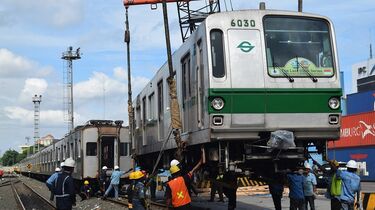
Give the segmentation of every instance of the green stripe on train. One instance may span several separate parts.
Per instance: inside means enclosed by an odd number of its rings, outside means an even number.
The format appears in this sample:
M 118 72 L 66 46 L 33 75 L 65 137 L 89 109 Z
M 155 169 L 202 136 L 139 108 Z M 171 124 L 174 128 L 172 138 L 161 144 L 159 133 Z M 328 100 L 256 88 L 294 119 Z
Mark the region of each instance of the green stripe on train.
M 339 88 L 274 88 L 257 89 L 239 88 L 211 88 L 209 91 L 209 101 L 208 108 L 210 114 L 229 113 L 341 113 L 340 109 L 336 110 L 331 110 L 328 106 L 328 100 L 334 96 L 340 98 L 342 94 L 342 90 Z M 211 101 L 214 97 L 220 97 L 224 99 L 225 105 L 221 111 L 214 110 L 210 105 Z

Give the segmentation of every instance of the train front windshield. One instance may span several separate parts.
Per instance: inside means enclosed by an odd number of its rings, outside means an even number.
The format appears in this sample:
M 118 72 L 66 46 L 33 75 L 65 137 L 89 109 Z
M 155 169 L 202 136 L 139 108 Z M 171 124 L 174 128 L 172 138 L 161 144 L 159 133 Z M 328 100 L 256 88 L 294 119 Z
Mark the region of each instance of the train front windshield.
M 278 16 L 264 16 L 264 26 L 266 45 L 266 50 L 268 70 L 268 74 L 272 77 L 307 77 L 311 76 L 318 77 L 331 77 L 334 75 L 333 56 L 329 26 L 328 22 L 322 19 L 300 17 Z

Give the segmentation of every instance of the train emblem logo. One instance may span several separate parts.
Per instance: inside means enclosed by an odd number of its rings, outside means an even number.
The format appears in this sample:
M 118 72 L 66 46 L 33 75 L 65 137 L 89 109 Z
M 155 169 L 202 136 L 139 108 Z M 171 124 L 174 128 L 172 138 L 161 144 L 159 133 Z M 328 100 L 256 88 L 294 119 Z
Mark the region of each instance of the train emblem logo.
M 237 47 L 238 48 L 240 48 L 240 50 L 247 53 L 251 51 L 255 46 L 253 46 L 250 42 L 246 41 L 244 41 L 240 43 Z

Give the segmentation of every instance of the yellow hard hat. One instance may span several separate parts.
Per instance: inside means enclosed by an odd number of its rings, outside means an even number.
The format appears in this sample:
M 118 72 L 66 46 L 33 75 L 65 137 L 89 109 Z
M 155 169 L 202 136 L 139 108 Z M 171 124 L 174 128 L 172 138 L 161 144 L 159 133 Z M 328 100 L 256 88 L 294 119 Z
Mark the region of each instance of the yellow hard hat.
M 170 173 L 173 174 L 181 170 L 180 169 L 177 165 L 172 165 L 170 168 Z
M 129 179 L 132 180 L 134 180 L 135 174 L 135 172 L 131 172 L 129 175 Z
M 140 171 L 134 171 L 136 172 L 132 172 L 134 173 L 134 177 L 132 178 L 136 179 L 139 179 L 143 177 L 145 175 Z
M 84 185 L 88 185 L 89 183 L 88 179 L 87 181 L 86 179 L 84 182 Z

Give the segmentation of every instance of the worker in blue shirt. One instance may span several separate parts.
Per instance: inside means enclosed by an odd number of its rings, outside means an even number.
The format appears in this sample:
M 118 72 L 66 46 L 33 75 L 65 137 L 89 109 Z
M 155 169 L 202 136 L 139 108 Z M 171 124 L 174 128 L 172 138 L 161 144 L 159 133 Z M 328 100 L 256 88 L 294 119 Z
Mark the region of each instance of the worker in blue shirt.
M 303 171 L 304 170 L 300 169 L 297 171 L 293 172 L 289 172 L 287 175 L 288 184 L 289 188 L 290 206 L 290 210 L 305 210 L 305 201 L 303 184 L 304 182 Z
M 57 180 L 58 175 L 61 171 L 62 170 L 58 167 L 56 167 L 55 172 L 47 179 L 46 184 L 48 188 L 50 191 L 50 201 L 53 201 L 54 199 L 54 185 L 56 178 Z
M 360 182 L 360 178 L 356 173 L 357 169 L 357 165 L 356 161 L 352 160 L 350 160 L 349 162 L 348 160 L 346 167 L 347 167 L 347 171 L 341 170 L 337 170 L 337 167 L 333 168 L 336 172 L 336 176 L 337 178 L 342 180 L 341 190 L 341 194 L 339 198 L 340 199 L 341 207 L 342 210 L 354 210 L 354 206 L 359 209 L 360 204 L 360 189 L 361 191 Z M 357 199 L 355 199 L 355 194 L 357 194 Z
M 55 182 L 55 190 L 54 190 L 56 198 L 56 204 L 57 210 L 72 210 L 72 206 L 75 206 L 76 202 L 76 198 L 74 181 L 72 177 L 72 174 L 74 170 L 75 165 L 75 161 L 71 158 L 69 158 L 65 160 L 62 172 L 58 174 L 58 176 Z
M 304 187 L 305 205 L 305 209 L 307 210 L 308 208 L 308 204 L 310 204 L 310 206 L 311 210 L 315 210 L 315 204 L 314 204 L 316 188 L 317 183 L 316 178 L 314 174 L 309 171 L 311 171 L 311 167 L 309 163 L 305 163 L 304 180 Z
M 109 187 L 106 191 L 104 195 L 103 199 L 106 199 L 108 195 L 111 191 L 113 188 L 115 191 L 115 199 L 119 200 L 118 193 L 118 188 L 120 181 L 120 177 L 125 174 L 125 172 L 120 170 L 119 166 L 115 166 L 111 176 L 110 186 Z

